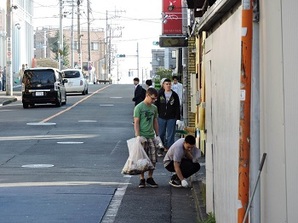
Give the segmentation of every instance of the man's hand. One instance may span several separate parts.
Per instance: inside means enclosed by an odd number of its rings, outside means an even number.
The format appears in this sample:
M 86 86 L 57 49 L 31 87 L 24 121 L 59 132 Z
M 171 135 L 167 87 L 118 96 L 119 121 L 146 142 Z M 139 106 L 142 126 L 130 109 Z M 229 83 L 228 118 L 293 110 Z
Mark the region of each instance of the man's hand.
M 154 139 L 154 140 L 156 144 L 159 148 L 164 148 L 164 146 L 160 137 L 158 136 L 157 135 Z
M 136 139 L 138 142 L 143 143 L 147 141 L 147 139 L 145 137 L 141 136 L 137 136 Z
M 181 182 L 182 187 L 187 188 L 189 186 L 187 181 L 186 181 L 184 178 Z

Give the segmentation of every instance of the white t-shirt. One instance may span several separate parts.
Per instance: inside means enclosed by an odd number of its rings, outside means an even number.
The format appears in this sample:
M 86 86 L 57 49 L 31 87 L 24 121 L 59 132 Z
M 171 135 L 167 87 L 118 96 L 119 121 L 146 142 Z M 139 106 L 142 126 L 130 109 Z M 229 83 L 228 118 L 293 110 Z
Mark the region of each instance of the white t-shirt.
M 172 161 L 178 162 L 180 163 L 183 158 L 186 158 L 185 153 L 185 151 L 183 145 L 185 139 L 184 138 L 180 138 L 172 145 L 166 154 L 163 161 L 165 167 Z M 191 151 L 191 152 L 193 156 L 193 160 L 191 160 L 195 163 L 198 163 L 198 159 L 201 155 L 201 151 L 196 147 L 194 146 Z
M 182 84 L 178 82 L 177 84 L 172 83 L 171 89 L 177 93 L 179 97 L 180 102 L 180 106 L 182 105 L 183 91 L 183 86 Z
M 168 101 L 169 101 L 172 94 L 172 91 L 166 92 L 165 90 L 164 95 L 165 93 L 166 103 L 168 103 Z

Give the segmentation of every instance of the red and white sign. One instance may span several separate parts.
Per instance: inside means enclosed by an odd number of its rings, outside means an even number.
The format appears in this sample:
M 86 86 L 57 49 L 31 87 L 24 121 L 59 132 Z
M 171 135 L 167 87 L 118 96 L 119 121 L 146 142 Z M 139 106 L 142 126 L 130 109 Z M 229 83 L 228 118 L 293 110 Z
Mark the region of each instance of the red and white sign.
M 182 0 L 163 0 L 162 13 L 162 35 L 171 35 L 182 34 Z

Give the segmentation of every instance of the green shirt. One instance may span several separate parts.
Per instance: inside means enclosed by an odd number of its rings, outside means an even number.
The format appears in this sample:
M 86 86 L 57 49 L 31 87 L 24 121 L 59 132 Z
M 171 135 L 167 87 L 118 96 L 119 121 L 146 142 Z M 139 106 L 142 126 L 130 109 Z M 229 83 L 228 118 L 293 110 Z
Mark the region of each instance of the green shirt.
M 140 136 L 144 136 L 146 138 L 154 138 L 155 134 L 153 123 L 154 123 L 154 119 L 158 117 L 158 113 L 157 108 L 154 104 L 147 106 L 144 102 L 140 102 L 134 109 L 134 117 L 139 118 L 140 120 Z

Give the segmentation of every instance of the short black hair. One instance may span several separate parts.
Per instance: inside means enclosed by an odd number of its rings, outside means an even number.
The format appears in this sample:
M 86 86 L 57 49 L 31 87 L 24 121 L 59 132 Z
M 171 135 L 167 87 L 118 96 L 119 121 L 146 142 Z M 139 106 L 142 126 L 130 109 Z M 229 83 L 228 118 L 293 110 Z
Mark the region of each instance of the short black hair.
M 158 93 L 156 89 L 154 88 L 148 88 L 146 92 L 147 94 L 151 95 L 155 95 L 157 98 L 158 94 Z
M 146 85 L 151 86 L 152 85 L 152 81 L 153 80 L 150 79 L 146 80 L 145 84 L 146 82 Z
M 136 77 L 132 80 L 134 81 L 138 81 L 139 83 L 139 79 L 140 78 Z
M 194 136 L 192 135 L 187 135 L 185 138 L 185 142 L 191 145 L 195 145 L 196 141 Z

